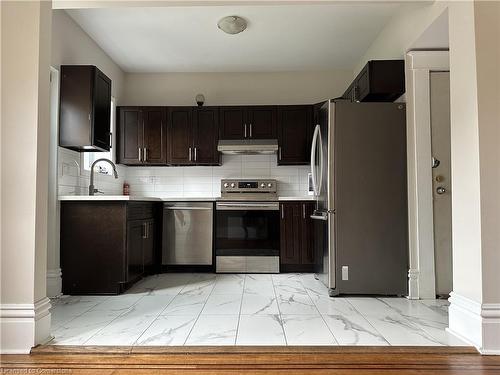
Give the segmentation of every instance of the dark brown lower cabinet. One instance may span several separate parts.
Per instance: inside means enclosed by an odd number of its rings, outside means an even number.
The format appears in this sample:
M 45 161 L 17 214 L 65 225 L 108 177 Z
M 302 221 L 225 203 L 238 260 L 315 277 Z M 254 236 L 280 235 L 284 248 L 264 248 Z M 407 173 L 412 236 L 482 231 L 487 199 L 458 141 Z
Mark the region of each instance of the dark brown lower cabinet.
M 63 201 L 61 205 L 61 252 L 62 286 L 63 294 L 118 294 L 130 287 L 133 283 L 141 278 L 155 264 L 155 208 L 153 202 L 85 201 Z
M 280 233 L 280 272 L 316 272 L 320 266 L 320 258 L 314 245 L 313 222 L 310 216 L 313 212 L 315 203 L 310 201 L 293 201 L 280 203 L 281 226 Z

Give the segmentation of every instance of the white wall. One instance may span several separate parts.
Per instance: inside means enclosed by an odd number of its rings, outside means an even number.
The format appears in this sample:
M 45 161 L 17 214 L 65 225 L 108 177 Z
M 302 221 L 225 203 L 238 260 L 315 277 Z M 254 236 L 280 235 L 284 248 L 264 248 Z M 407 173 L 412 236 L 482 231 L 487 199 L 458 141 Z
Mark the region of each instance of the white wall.
M 52 52 L 51 63 L 56 69 L 65 64 L 88 64 L 95 65 L 107 75 L 112 81 L 112 94 L 115 98 L 118 105 L 123 94 L 125 74 L 121 69 L 73 19 L 63 10 L 54 10 L 52 25 Z M 89 177 L 88 173 L 82 172 L 76 167 L 81 165 L 81 153 L 59 147 L 58 164 L 58 179 L 59 195 L 76 195 L 88 193 Z M 118 171 L 121 179 L 116 180 L 111 176 L 96 175 L 96 183 L 106 194 L 114 194 L 121 193 L 124 173 L 124 168 Z
M 51 1 L 43 2 L 1 2 L 1 78 L 1 203 L 1 291 L 0 326 L 1 338 L 0 349 L 2 353 L 27 353 L 32 346 L 49 338 L 50 321 L 49 302 L 46 295 L 47 217 L 49 141 L 50 128 L 49 113 L 49 93 Z
M 59 65 L 70 64 L 95 65 L 112 80 L 112 95 L 116 98 L 118 105 L 122 96 L 124 81 L 124 73 L 121 69 L 75 21 L 63 10 L 53 10 L 52 23 L 52 55 L 51 62 L 52 66 L 59 70 Z
M 453 192 L 452 196 L 453 216 L 453 279 L 454 291 L 459 293 L 463 296 L 479 302 L 482 298 L 481 277 L 481 223 L 478 118 L 477 86 L 473 3 L 463 3 L 450 7 L 450 70 L 451 134 L 452 180 Z
M 124 94 L 120 105 L 196 105 L 194 97 L 200 92 L 205 95 L 207 105 L 212 105 L 303 104 L 311 104 L 339 96 L 343 93 L 349 84 L 352 77 L 352 70 L 334 70 L 322 72 L 292 72 L 270 73 L 194 73 L 126 74 Z
M 407 51 L 412 48 L 415 43 L 429 26 L 446 10 L 449 2 L 443 1 L 438 1 L 426 6 L 422 7 L 420 3 L 413 6 L 402 7 L 402 11 L 394 16 L 379 34 L 360 60 L 354 70 L 355 76 L 363 67 L 367 61 L 375 59 L 403 59 Z

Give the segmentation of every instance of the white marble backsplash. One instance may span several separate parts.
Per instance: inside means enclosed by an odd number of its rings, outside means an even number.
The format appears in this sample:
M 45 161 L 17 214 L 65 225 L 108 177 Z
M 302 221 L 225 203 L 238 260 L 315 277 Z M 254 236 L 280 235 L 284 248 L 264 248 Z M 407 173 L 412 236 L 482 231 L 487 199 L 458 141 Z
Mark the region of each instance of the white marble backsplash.
M 130 194 L 135 195 L 173 198 L 188 197 L 220 197 L 220 181 L 224 178 L 272 178 L 278 180 L 278 192 L 280 196 L 306 197 L 308 185 L 307 176 L 309 172 L 309 166 L 277 166 L 276 155 L 222 155 L 222 166 L 164 167 L 130 167 L 118 165 L 119 180 L 109 176 L 96 174 L 95 186 L 106 194 L 121 194 L 124 180 L 130 184 Z M 86 195 L 89 183 L 89 173 L 81 169 L 80 153 L 60 148 L 58 165 L 59 195 Z

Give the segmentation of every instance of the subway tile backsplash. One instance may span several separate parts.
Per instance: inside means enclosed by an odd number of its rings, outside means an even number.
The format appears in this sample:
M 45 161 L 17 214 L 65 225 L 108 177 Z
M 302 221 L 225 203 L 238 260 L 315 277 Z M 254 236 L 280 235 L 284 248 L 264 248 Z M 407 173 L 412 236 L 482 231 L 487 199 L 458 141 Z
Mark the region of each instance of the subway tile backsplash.
M 278 180 L 278 192 L 280 196 L 307 196 L 307 182 L 308 166 L 277 166 L 276 155 L 222 155 L 222 166 L 212 167 L 195 166 L 191 167 L 132 167 L 118 166 L 120 178 L 116 180 L 110 176 L 96 175 L 96 186 L 107 194 L 121 194 L 123 181 L 130 183 L 130 195 L 165 197 L 220 197 L 220 181 L 224 178 L 273 178 Z M 61 148 L 59 155 L 59 195 L 76 194 L 87 194 L 88 176 L 79 176 L 77 167 L 74 161 L 80 158 L 78 154 Z M 67 174 L 62 174 L 63 167 Z

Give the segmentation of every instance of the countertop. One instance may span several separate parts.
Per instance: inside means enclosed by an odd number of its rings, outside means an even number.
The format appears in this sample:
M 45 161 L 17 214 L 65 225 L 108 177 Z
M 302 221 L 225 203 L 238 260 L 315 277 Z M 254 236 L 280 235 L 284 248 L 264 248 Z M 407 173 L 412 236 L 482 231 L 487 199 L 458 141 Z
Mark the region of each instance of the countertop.
M 218 197 L 148 197 L 132 195 L 133 196 L 115 195 L 96 195 L 92 196 L 82 195 L 66 195 L 58 197 L 59 201 L 142 201 L 165 202 L 173 202 L 178 201 L 182 202 L 197 201 L 216 201 Z M 281 196 L 277 198 L 280 201 L 305 201 L 314 200 L 314 196 Z

